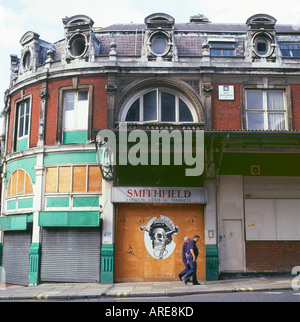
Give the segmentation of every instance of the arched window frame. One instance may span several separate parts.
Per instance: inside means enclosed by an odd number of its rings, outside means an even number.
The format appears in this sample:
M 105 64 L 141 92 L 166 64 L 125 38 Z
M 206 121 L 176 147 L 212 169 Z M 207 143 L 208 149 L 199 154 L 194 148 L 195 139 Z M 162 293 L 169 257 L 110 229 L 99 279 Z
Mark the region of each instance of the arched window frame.
M 138 92 L 129 99 L 125 103 L 119 115 L 119 122 L 127 122 L 126 119 L 127 114 L 133 103 L 140 97 L 140 103 L 139 107 L 140 111 L 140 117 L 139 121 L 134 121 L 136 122 L 131 121 L 128 123 L 156 123 L 154 122 L 161 123 L 198 123 L 198 116 L 195 109 L 189 100 L 183 95 L 172 89 L 164 87 L 151 87 Z M 175 122 L 161 122 L 161 93 L 163 92 L 174 95 L 175 97 Z M 157 99 L 157 107 L 156 105 L 157 113 L 157 119 L 149 121 L 144 121 L 143 114 L 143 96 L 148 93 L 155 90 L 156 91 Z M 190 111 L 193 119 L 191 122 L 185 121 L 180 122 L 179 117 L 179 101 L 180 99 L 186 104 Z
M 21 169 L 16 169 L 10 176 L 7 188 L 7 197 L 10 198 L 15 198 L 19 196 L 32 195 L 33 195 L 33 184 L 32 180 L 30 176 L 25 170 Z M 24 173 L 24 178 L 23 187 L 20 187 L 20 173 Z M 16 178 L 16 182 L 13 181 L 13 178 Z M 24 193 L 20 193 L 20 191 L 24 191 Z M 26 181 L 29 180 L 29 182 Z

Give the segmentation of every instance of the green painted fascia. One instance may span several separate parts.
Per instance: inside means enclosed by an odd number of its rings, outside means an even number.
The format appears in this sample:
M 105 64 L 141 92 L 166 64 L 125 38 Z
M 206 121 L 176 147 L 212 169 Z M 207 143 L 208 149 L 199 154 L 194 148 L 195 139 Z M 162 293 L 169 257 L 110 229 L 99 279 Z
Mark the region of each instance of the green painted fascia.
M 73 207 L 95 207 L 99 206 L 99 197 L 74 197 L 73 200 Z
M 45 155 L 44 160 L 44 165 L 64 164 L 65 163 L 73 164 L 80 163 L 97 163 L 97 161 L 96 152 L 75 152 L 73 153 L 59 153 L 49 154 Z
M 27 228 L 27 222 L 30 221 L 30 217 L 27 215 L 17 215 L 15 216 L 11 216 L 1 217 L 0 220 L 0 230 L 8 231 L 9 230 L 26 230 Z
M 88 132 L 86 131 L 76 131 L 72 132 L 64 132 L 63 135 L 63 144 L 86 144 L 88 139 Z
M 69 207 L 69 197 L 60 197 L 62 198 L 56 197 L 48 197 L 47 200 L 47 207 L 51 208 L 58 207 Z
M 23 138 L 25 139 L 18 140 L 17 143 L 17 152 L 22 151 L 28 149 L 28 138 Z
M 28 198 L 24 199 L 18 199 L 18 209 L 24 209 L 33 208 L 33 198 Z
M 79 212 L 73 211 L 62 211 L 54 212 L 48 211 L 44 211 L 39 213 L 39 226 L 46 227 L 100 227 L 100 215 L 99 211 L 83 211 Z
M 22 169 L 26 171 L 29 175 L 34 184 L 36 180 L 36 172 L 34 166 L 35 168 L 36 162 L 36 157 L 32 157 L 28 158 L 24 158 L 13 161 L 7 163 L 7 174 L 6 179 L 7 177 L 7 187 L 9 183 L 9 179 L 12 173 L 17 169 Z

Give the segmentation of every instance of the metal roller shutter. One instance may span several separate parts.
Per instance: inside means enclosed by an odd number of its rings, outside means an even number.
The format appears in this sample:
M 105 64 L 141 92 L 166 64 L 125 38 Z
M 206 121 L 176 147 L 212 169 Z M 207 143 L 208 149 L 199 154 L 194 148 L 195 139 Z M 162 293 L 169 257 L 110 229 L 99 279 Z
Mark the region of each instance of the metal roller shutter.
M 31 231 L 24 231 L 20 232 L 12 231 L 5 231 L 4 234 L 3 255 L 2 260 L 2 265 L 5 270 L 6 283 L 10 284 L 14 284 L 28 286 L 29 264 L 29 255 L 31 243 Z
M 101 242 L 99 229 L 91 228 L 68 228 L 70 229 L 44 228 L 42 236 L 41 272 L 41 280 L 44 281 L 71 282 L 99 282 L 100 278 L 100 248 Z

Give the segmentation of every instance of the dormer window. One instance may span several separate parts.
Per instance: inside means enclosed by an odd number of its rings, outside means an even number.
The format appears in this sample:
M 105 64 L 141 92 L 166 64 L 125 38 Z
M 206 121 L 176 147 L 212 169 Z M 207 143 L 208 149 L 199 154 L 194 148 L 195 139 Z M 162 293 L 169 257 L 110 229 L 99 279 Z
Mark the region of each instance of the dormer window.
M 233 42 L 212 41 L 210 41 L 210 42 L 210 52 L 211 56 L 234 56 L 235 54 L 235 43 Z
M 280 49 L 283 57 L 295 57 L 299 58 L 300 56 L 300 43 L 283 43 L 279 44 Z
M 142 56 L 148 60 L 155 61 L 169 61 L 173 60 L 177 57 L 177 53 L 173 39 L 174 39 L 174 25 L 175 21 L 174 18 L 166 14 L 160 13 L 155 13 L 145 18 L 146 30 L 145 34 L 145 38 Z
M 276 61 L 276 55 L 275 51 L 276 43 L 275 45 L 276 33 L 275 26 L 277 21 L 274 17 L 264 14 L 259 14 L 251 16 L 246 23 L 248 27 L 247 37 L 247 41 L 246 46 L 250 48 L 249 53 L 252 61 L 269 61 L 273 62 Z

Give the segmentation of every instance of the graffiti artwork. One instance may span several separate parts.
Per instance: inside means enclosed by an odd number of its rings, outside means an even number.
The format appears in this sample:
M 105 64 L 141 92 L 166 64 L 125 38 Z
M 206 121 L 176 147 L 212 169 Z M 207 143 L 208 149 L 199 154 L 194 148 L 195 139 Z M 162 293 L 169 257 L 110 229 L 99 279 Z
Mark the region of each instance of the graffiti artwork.
M 158 220 L 156 216 L 150 220 L 146 226 L 140 227 L 140 230 L 144 232 L 144 239 L 147 250 L 151 256 L 157 259 L 166 259 L 172 254 L 175 249 L 176 245 L 173 239 L 173 234 L 177 234 L 179 232 L 179 228 L 173 224 L 173 222 L 167 217 L 161 215 Z

